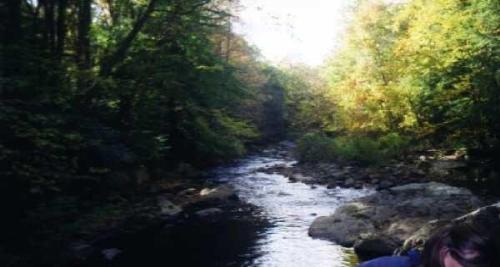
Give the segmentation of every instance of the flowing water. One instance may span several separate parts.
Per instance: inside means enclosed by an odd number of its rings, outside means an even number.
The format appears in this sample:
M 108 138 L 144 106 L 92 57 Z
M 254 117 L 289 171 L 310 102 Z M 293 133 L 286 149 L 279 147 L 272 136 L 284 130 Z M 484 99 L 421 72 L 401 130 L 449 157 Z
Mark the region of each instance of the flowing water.
M 328 189 L 324 186 L 312 186 L 301 183 L 290 183 L 288 179 L 280 174 L 266 174 L 261 170 L 280 164 L 289 166 L 297 163 L 286 156 L 285 152 L 287 144 L 285 143 L 279 148 L 265 150 L 259 155 L 248 157 L 232 167 L 218 169 L 215 176 L 217 180 L 234 186 L 238 193 L 240 198 L 261 208 L 265 217 L 271 222 L 271 226 L 264 230 L 259 236 L 248 256 L 247 261 L 241 262 L 240 266 L 285 267 L 312 267 L 316 266 L 327 267 L 339 267 L 352 266 L 356 259 L 351 252 L 331 242 L 309 238 L 307 233 L 310 225 L 317 216 L 329 215 L 341 204 L 358 197 L 368 194 L 371 190 L 341 189 Z
M 356 265 L 356 258 L 352 251 L 343 248 L 329 241 L 313 239 L 308 236 L 308 228 L 316 217 L 331 214 L 340 205 L 355 198 L 371 193 L 371 190 L 341 189 L 328 189 L 324 186 L 313 186 L 302 183 L 292 183 L 283 175 L 266 173 L 264 169 L 280 164 L 291 166 L 297 163 L 286 153 L 292 149 L 292 144 L 282 143 L 280 145 L 243 159 L 231 165 L 218 168 L 213 171 L 210 179 L 216 183 L 224 183 L 233 186 L 241 199 L 257 207 L 249 217 L 258 219 L 252 220 L 230 217 L 222 220 L 185 223 L 166 234 L 155 230 L 132 239 L 119 241 L 114 245 L 124 251 L 115 261 L 106 263 L 105 266 L 180 266 L 192 267 L 196 266 L 211 267 L 245 266 L 250 267 L 351 267 Z M 267 223 L 254 223 L 258 221 Z

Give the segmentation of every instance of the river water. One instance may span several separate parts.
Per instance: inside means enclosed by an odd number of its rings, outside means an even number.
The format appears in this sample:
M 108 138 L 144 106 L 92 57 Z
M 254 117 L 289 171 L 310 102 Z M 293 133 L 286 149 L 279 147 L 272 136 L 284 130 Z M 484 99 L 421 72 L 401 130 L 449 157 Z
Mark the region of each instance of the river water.
M 253 205 L 250 212 L 237 212 L 223 220 L 203 221 L 189 220 L 166 231 L 155 229 L 107 245 L 118 248 L 124 252 L 112 262 L 88 262 L 93 266 L 124 266 L 223 267 L 235 266 L 256 267 L 351 267 L 356 265 L 357 260 L 352 251 L 341 247 L 329 241 L 313 239 L 308 236 L 308 228 L 316 217 L 332 214 L 338 206 L 355 198 L 371 193 L 369 189 L 328 189 L 324 186 L 313 186 L 302 183 L 292 183 L 283 175 L 266 173 L 264 169 L 280 164 L 292 165 L 297 163 L 288 153 L 294 146 L 290 143 L 282 143 L 277 146 L 247 157 L 227 166 L 216 168 L 210 175 L 211 182 L 228 184 L 234 187 L 241 199 Z
M 340 205 L 353 199 L 370 193 L 370 190 L 342 189 L 328 189 L 324 186 L 312 186 L 301 183 L 291 183 L 287 178 L 280 174 L 265 174 L 262 170 L 279 164 L 290 165 L 297 164 L 285 152 L 291 148 L 292 144 L 282 143 L 280 147 L 268 149 L 257 155 L 251 156 L 240 161 L 235 166 L 217 169 L 214 177 L 218 181 L 232 185 L 237 191 L 240 198 L 262 209 L 262 214 L 272 224 L 261 232 L 246 260 L 242 260 L 239 266 L 264 267 L 341 267 L 352 266 L 356 263 L 356 259 L 352 252 L 328 241 L 313 239 L 308 236 L 308 228 L 316 217 L 331 214 Z

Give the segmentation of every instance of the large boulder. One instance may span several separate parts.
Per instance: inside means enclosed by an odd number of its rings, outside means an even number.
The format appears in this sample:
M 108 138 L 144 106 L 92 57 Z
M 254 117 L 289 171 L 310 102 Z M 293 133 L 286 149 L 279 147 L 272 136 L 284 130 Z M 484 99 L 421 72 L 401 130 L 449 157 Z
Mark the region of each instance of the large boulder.
M 430 164 L 429 173 L 436 176 L 440 177 L 444 177 L 460 170 L 466 167 L 467 165 L 468 164 L 464 161 L 457 160 L 451 159 L 443 159 L 441 160 L 431 161 Z
M 398 248 L 415 232 L 431 220 L 450 220 L 480 207 L 482 202 L 467 189 L 455 187 L 440 183 L 432 182 L 430 183 L 415 183 L 394 187 L 360 198 L 337 209 L 333 215 L 326 217 L 319 217 L 314 221 L 309 230 L 309 235 L 313 237 L 330 240 L 344 246 L 353 246 L 358 254 L 365 258 L 386 255 Z M 384 245 L 378 247 L 376 243 Z
M 313 223 L 309 229 L 309 235 L 313 237 L 317 237 L 334 241 L 343 246 L 352 246 L 360 235 L 367 235 L 375 230 L 374 225 L 368 220 L 359 217 L 363 210 L 367 208 L 364 204 L 356 202 L 340 207 L 334 215 L 318 217 Z
M 200 195 L 199 202 L 204 202 L 202 203 L 211 202 L 211 203 L 218 202 L 225 202 L 238 200 L 238 197 L 233 187 L 232 187 L 228 185 L 223 185 L 213 188 L 207 188 L 203 189 L 200 191 Z
M 115 248 L 109 248 L 107 249 L 103 249 L 101 252 L 102 256 L 108 261 L 112 261 L 116 256 L 120 255 L 123 251 L 119 249 Z

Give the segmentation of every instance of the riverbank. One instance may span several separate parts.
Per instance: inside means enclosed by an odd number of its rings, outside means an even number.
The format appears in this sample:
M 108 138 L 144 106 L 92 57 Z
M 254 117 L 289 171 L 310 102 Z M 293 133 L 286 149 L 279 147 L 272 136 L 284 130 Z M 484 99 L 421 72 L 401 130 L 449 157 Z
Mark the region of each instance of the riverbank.
M 137 174 L 142 182 L 136 189 L 117 194 L 100 195 L 96 193 L 83 197 L 59 197 L 30 211 L 22 223 L 23 229 L 15 229 L 16 239 L 9 239 L 6 246 L 0 248 L 0 262 L 6 266 L 110 266 L 125 266 L 123 262 L 138 254 L 150 256 L 150 265 L 154 265 L 154 259 L 161 263 L 180 261 L 181 265 L 208 257 L 201 252 L 197 259 L 193 259 L 190 247 L 194 246 L 205 252 L 210 251 L 216 241 L 231 245 L 219 251 L 220 258 L 229 261 L 251 247 L 259 231 L 265 227 L 268 223 L 258 207 L 240 199 L 232 187 L 212 177 L 218 168 L 197 171 L 188 166 L 177 172 L 163 175 L 165 179 L 159 179 L 143 172 Z M 166 252 L 150 253 L 134 243 L 150 244 L 157 241 L 162 248 L 173 248 L 167 254 L 173 259 L 158 259 Z M 230 231 L 231 227 L 236 226 L 246 231 Z M 225 164 L 224 168 L 239 164 L 237 160 L 232 163 Z M 203 236 L 196 236 L 197 234 L 211 236 L 210 241 L 204 240 Z M 282 157 L 285 152 L 280 149 L 275 154 Z M 251 154 L 263 153 L 255 149 Z M 186 247 L 178 246 L 184 242 Z M 199 266 L 193 262 L 191 266 Z M 210 265 L 208 260 L 205 265 Z
M 373 166 L 367 166 L 355 162 L 341 161 L 325 163 L 300 163 L 289 166 L 280 165 L 260 170 L 271 174 L 278 173 L 289 178 L 289 182 L 308 183 L 312 189 L 321 185 L 333 190 L 339 188 L 369 189 L 376 190 L 374 194 L 357 199 L 341 206 L 331 215 L 316 218 L 309 229 L 309 233 L 312 237 L 329 240 L 346 247 L 353 247 L 358 255 L 364 260 L 379 256 L 390 255 L 397 249 L 402 247 L 406 240 L 417 234 L 419 244 L 423 243 L 431 230 L 435 229 L 486 205 L 497 203 L 500 199 L 485 183 L 489 180 L 480 178 L 485 175 L 495 175 L 494 171 L 481 169 L 477 161 L 471 161 L 460 151 L 456 151 L 452 154 L 445 154 L 432 151 L 424 155 L 415 154 L 404 158 Z
M 346 211 L 368 220 L 374 230 L 383 229 L 402 237 L 396 242 L 388 241 L 383 253 L 392 250 L 395 245 L 399 246 L 404 237 L 431 218 L 425 215 L 430 202 L 423 195 L 427 190 L 418 190 L 421 194 L 415 194 L 416 200 L 409 201 L 407 192 L 400 194 L 401 199 L 397 200 L 393 186 L 420 184 L 437 187 L 430 183 L 429 173 L 453 174 L 462 170 L 463 165 L 450 162 L 462 162 L 461 158 L 445 163 L 444 159 L 430 158 L 390 163 L 373 167 L 362 166 L 352 162 L 342 162 L 311 164 L 300 164 L 295 160 L 293 142 L 285 142 L 269 147 L 230 164 L 213 169 L 202 178 L 182 179 L 173 178 L 150 182 L 132 195 L 112 196 L 98 202 L 77 203 L 65 200 L 62 213 L 48 214 L 41 209 L 36 215 L 45 214 L 38 219 L 30 218 L 34 222 L 32 232 L 45 230 L 44 234 L 30 239 L 40 243 L 26 245 L 24 253 L 32 258 L 22 258 L 12 262 L 11 266 L 39 266 L 44 264 L 54 266 L 136 266 L 144 263 L 150 266 L 162 266 L 167 263 L 189 266 L 229 266 L 236 262 L 240 264 L 251 262 L 250 266 L 262 266 L 273 263 L 289 266 L 288 257 L 296 257 L 297 267 L 304 263 L 326 265 L 330 262 L 339 262 L 340 266 L 355 266 L 356 259 L 352 258 L 336 244 L 352 246 L 356 240 L 348 244 L 332 239 L 336 243 L 310 238 L 308 232 L 309 226 L 318 220 L 326 222 L 325 229 L 331 229 L 333 224 L 320 218 L 338 211 Z M 464 203 L 459 210 L 453 208 L 456 203 L 454 191 L 446 190 L 453 194 L 440 196 L 444 207 L 452 207 L 453 216 L 481 204 L 468 203 L 470 194 L 464 194 Z M 391 227 L 387 220 L 397 220 L 386 207 L 396 207 L 395 203 L 401 204 L 400 220 L 410 216 L 416 220 L 397 222 L 398 227 Z M 369 200 L 374 198 L 383 200 L 382 204 L 368 201 L 361 204 L 370 208 L 346 208 L 346 204 L 363 196 Z M 372 236 L 362 245 L 386 242 L 380 238 Z M 24 244 L 19 244 L 2 253 L 8 254 Z M 355 240 L 359 237 L 355 232 L 344 235 Z M 368 210 L 376 211 L 376 217 L 362 213 Z M 365 194 L 379 192 L 369 197 Z
M 335 208 L 345 202 L 367 194 L 368 190 L 348 189 L 331 190 L 322 185 L 314 188 L 302 183 L 290 183 L 287 177 L 280 175 L 271 175 L 258 171 L 262 168 L 271 168 L 276 165 L 292 166 L 295 162 L 291 152 L 294 145 L 285 142 L 268 148 L 229 165 L 214 169 L 207 181 L 215 186 L 216 190 L 180 186 L 169 199 L 172 203 L 181 205 L 182 201 L 176 200 L 176 195 L 184 196 L 185 192 L 192 196 L 189 206 L 182 206 L 183 211 L 178 219 L 161 227 L 150 227 L 146 230 L 130 235 L 122 234 L 93 246 L 97 248 L 82 266 L 135 266 L 139 265 L 160 266 L 167 264 L 178 266 L 306 266 L 330 266 L 333 262 L 335 266 L 350 267 L 355 266 L 357 261 L 352 252 L 328 241 L 313 239 L 307 235 L 307 228 L 317 216 L 333 212 Z M 221 206 L 211 201 L 198 201 L 206 193 L 218 192 L 226 196 Z M 233 188 L 238 194 L 238 198 L 232 194 Z M 106 260 L 106 254 L 113 259 Z
M 196 192 L 189 188 L 179 192 L 180 195 L 184 195 L 186 191 L 194 195 L 186 203 L 176 206 L 182 210 L 173 216 L 163 217 L 155 224 L 149 224 L 140 231 L 119 234 L 93 246 L 97 248 L 80 266 L 118 266 L 123 267 L 144 265 L 149 266 L 214 266 L 226 265 L 237 260 L 239 256 L 248 252 L 261 229 L 269 223 L 262 217 L 256 215 L 261 212 L 259 208 L 238 199 L 232 188 L 226 185 L 222 185 L 211 188 L 204 188 Z M 173 202 L 162 196 L 160 200 L 164 208 L 171 211 Z M 141 224 L 141 221 L 135 221 L 134 224 Z M 173 198 L 176 203 L 180 203 L 177 199 Z
M 207 179 L 170 179 L 151 182 L 140 190 L 128 195 L 114 195 L 101 198 L 83 200 L 68 198 L 60 198 L 31 212 L 25 223 L 26 227 L 18 233 L 18 239 L 8 241 L 9 245 L 0 249 L 0 262 L 6 266 L 101 266 L 106 266 L 120 258 L 125 246 L 129 246 L 132 240 L 140 236 L 163 235 L 187 225 L 211 223 L 233 220 L 247 225 L 247 228 L 254 228 L 266 222 L 252 214 L 258 212 L 257 208 L 240 200 L 231 187 L 220 185 L 208 180 Z M 165 248 L 170 244 L 164 244 Z
M 500 196 L 496 190 L 497 185 L 491 183 L 497 180 L 491 177 L 497 177 L 498 173 L 489 166 L 487 162 L 469 159 L 463 150 L 447 151 L 430 150 L 403 156 L 399 159 L 395 159 L 374 165 L 361 164 L 355 161 L 348 161 L 320 162 L 316 163 L 302 162 L 289 166 L 279 165 L 269 168 L 264 168 L 260 171 L 268 173 L 279 173 L 289 178 L 291 182 L 301 182 L 312 185 L 325 185 L 330 188 L 353 188 L 357 189 L 368 188 L 380 191 L 391 187 L 414 183 L 439 182 L 470 189 L 481 198 L 487 201 L 500 200 Z M 291 150 L 287 156 L 291 158 L 295 158 Z

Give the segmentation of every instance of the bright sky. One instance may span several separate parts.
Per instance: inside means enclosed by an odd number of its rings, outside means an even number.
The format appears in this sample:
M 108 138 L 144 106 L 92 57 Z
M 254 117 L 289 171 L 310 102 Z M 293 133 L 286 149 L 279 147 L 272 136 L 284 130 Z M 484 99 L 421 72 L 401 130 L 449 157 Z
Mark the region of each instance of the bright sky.
M 345 25 L 345 12 L 351 1 L 347 0 L 240 0 L 242 8 L 239 14 L 239 21 L 233 26 L 236 32 L 244 35 L 248 41 L 258 47 L 265 58 L 275 63 L 285 60 L 304 63 L 311 65 L 319 65 L 340 42 L 342 30 Z

